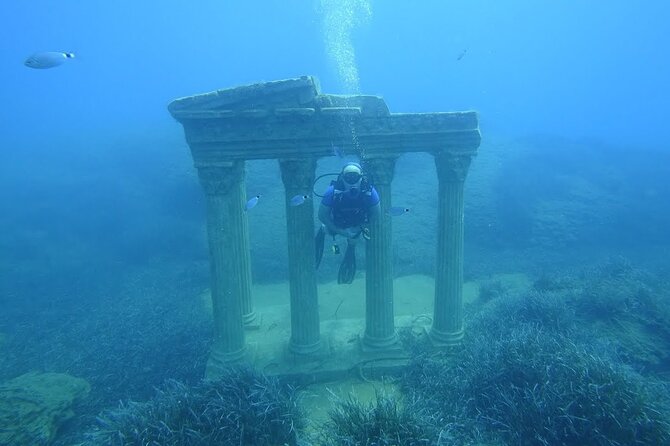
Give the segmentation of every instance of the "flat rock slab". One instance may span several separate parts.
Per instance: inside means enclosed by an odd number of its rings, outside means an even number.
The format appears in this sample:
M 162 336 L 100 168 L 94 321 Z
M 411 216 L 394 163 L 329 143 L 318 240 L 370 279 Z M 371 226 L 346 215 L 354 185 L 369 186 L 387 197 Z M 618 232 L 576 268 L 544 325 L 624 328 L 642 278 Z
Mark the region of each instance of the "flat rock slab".
M 59 427 L 74 415 L 73 408 L 75 402 L 86 397 L 91 389 L 87 381 L 66 374 L 54 373 L 28 373 L 0 384 L 0 445 L 24 445 L 49 444 L 55 437 Z

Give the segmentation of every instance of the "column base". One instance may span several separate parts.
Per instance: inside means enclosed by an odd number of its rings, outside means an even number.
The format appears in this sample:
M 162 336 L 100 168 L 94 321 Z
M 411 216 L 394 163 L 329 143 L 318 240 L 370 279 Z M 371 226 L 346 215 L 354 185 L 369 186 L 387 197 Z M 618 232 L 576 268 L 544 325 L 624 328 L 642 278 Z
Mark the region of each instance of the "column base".
M 361 338 L 360 343 L 361 350 L 367 353 L 400 350 L 401 346 L 397 333 L 395 330 L 391 336 L 380 338 L 373 337 L 366 334 Z
M 244 328 L 250 330 L 256 330 L 260 328 L 261 324 L 261 318 L 254 310 L 250 313 L 244 314 L 242 316 L 243 320 Z
M 433 347 L 447 347 L 454 346 L 460 344 L 463 338 L 464 334 L 464 330 L 461 328 L 460 330 L 453 332 L 449 332 L 441 331 L 433 327 L 427 330 L 428 339 Z
M 233 352 L 224 352 L 214 346 L 211 351 L 206 365 L 205 376 L 208 379 L 214 379 L 218 376 L 222 375 L 226 369 L 241 362 L 245 357 L 247 351 L 245 347 Z
M 320 339 L 314 343 L 310 344 L 297 344 L 293 342 L 293 338 L 289 342 L 288 349 L 290 353 L 301 355 L 308 355 L 316 353 L 320 351 L 322 346 Z

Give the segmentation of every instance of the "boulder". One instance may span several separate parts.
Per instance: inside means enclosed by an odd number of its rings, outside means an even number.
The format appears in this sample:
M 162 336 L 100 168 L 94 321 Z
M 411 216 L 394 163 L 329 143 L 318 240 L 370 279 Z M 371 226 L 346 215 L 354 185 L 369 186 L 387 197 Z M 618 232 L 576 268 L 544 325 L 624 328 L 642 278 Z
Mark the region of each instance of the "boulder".
M 86 397 L 90 390 L 90 386 L 87 381 L 66 374 L 54 373 L 33 373 L 25 374 L 0 384 L 0 445 L 24 445 L 49 444 L 55 437 L 60 426 L 74 415 L 73 406 L 76 401 Z

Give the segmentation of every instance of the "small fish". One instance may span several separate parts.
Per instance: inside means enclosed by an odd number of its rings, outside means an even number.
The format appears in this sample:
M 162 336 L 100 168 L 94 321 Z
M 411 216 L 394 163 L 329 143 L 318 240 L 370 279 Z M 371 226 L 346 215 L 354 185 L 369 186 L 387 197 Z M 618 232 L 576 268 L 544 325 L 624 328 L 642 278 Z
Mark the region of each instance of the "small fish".
M 459 61 L 466 55 L 467 51 L 467 49 L 465 49 L 457 56 L 456 60 Z
M 245 211 L 247 211 L 255 207 L 261 197 L 260 193 L 259 195 L 257 195 L 248 200 L 245 206 Z
M 406 213 L 410 212 L 410 208 L 402 207 L 391 207 L 389 211 L 388 212 L 389 215 L 395 217 L 403 215 Z
M 343 149 L 338 146 L 335 146 L 331 141 L 331 147 L 333 156 L 335 156 L 339 158 L 344 158 L 345 155 Z
M 309 198 L 308 195 L 296 195 L 292 197 L 290 201 L 290 205 L 294 207 L 299 206 L 302 204 Z
M 46 69 L 55 67 L 61 65 L 66 61 L 75 57 L 74 53 L 60 52 L 39 52 L 32 55 L 25 60 L 24 65 L 31 68 L 38 69 Z

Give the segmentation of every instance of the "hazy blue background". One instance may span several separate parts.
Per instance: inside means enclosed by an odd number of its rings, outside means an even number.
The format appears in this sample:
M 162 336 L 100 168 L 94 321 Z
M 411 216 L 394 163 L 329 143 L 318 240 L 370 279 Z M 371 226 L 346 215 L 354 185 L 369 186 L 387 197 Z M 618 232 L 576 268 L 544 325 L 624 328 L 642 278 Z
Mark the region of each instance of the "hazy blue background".
M 87 236 L 104 244 L 106 231 L 139 233 L 136 220 L 147 222 L 143 210 L 201 218 L 200 195 L 180 126 L 167 114 L 166 105 L 174 98 L 252 82 L 310 74 L 320 77 L 323 92 L 383 94 L 392 110 L 406 112 L 475 109 L 480 112 L 485 154 L 499 141 L 540 136 L 617 147 L 629 155 L 640 149 L 666 149 L 670 137 L 664 131 L 670 72 L 667 30 L 670 7 L 663 1 L 608 1 L 591 5 L 575 0 L 548 3 L 528 1 L 489 2 L 485 1 L 268 1 L 199 1 L 197 5 L 178 2 L 145 2 L 11 1 L 0 4 L 3 23 L 0 38 L 0 90 L 2 133 L 0 155 L 1 211 L 16 241 L 16 228 L 36 227 L 52 234 L 59 220 L 62 230 L 76 232 L 77 243 Z M 31 70 L 22 65 L 28 54 L 46 50 L 72 51 L 78 56 L 70 64 L 49 70 Z M 340 73 L 353 69 L 341 55 L 349 37 L 355 51 L 358 82 L 345 82 Z M 149 253 L 147 237 L 139 236 L 128 245 Z M 250 194 L 269 187 L 256 186 L 251 175 Z M 276 166 L 268 164 L 269 179 L 276 179 Z M 155 228 L 147 228 L 144 235 L 157 237 Z M 162 238 L 153 243 L 179 244 Z M 559 144 L 551 152 L 566 152 Z M 54 219 L 54 211 L 65 218 Z
M 631 2 L 622 0 L 591 3 L 574 0 L 555 2 L 513 1 L 500 2 L 439 0 L 414 2 L 370 1 L 372 15 L 353 32 L 362 92 L 383 94 L 394 111 L 420 111 L 474 109 L 481 111 L 483 131 L 516 134 L 565 134 L 596 137 L 613 142 L 667 143 L 668 137 L 652 130 L 663 125 L 668 93 L 666 82 L 670 77 L 667 28 L 670 6 L 662 1 Z M 317 1 L 224 1 L 174 2 L 30 1 L 4 1 L 0 7 L 3 21 L 0 56 L 3 141 L 22 153 L 47 146 L 86 145 L 89 151 L 112 138 L 178 130 L 165 111 L 165 104 L 177 97 L 245 83 L 310 74 L 320 77 L 324 92 L 344 92 L 324 48 L 323 17 L 336 2 L 332 0 L 322 7 Z M 74 51 L 78 58 L 66 67 L 44 71 L 26 69 L 21 63 L 32 52 L 41 50 Z M 344 0 L 336 3 L 356 9 L 358 1 Z M 456 57 L 467 48 L 467 54 L 458 62 Z
M 517 248 L 527 246 L 590 248 L 597 253 L 614 242 L 633 245 L 642 240 L 656 248 L 667 241 L 665 226 L 668 221 L 668 133 L 663 130 L 670 98 L 667 25 L 670 9 L 666 2 L 607 1 L 592 6 L 580 1 L 545 2 L 423 1 L 201 1 L 196 4 L 139 2 L 13 1 L 0 4 L 3 25 L 0 37 L 0 89 L 2 136 L 0 151 L 0 262 L 3 272 L 0 287 L 13 303 L 53 297 L 60 288 L 67 295 L 75 284 L 93 286 L 105 275 L 116 278 L 133 267 L 144 268 L 148 262 L 202 263 L 202 284 L 206 284 L 206 252 L 202 196 L 180 125 L 170 118 L 165 106 L 174 98 L 253 82 L 312 74 L 320 79 L 323 92 L 382 94 L 393 111 L 408 112 L 474 109 L 480 111 L 483 144 L 468 181 L 467 238 L 487 248 Z M 435 177 L 421 174 L 432 163 L 429 157 L 408 157 L 398 165 L 395 203 L 414 207 L 413 219 L 399 219 L 396 225 L 396 271 L 432 273 L 432 249 L 424 256 L 416 242 L 432 243 Z M 285 237 L 281 185 L 275 161 L 249 164 L 249 193 L 264 193 L 265 207 L 251 217 L 254 271 L 276 271 L 257 279 L 284 279 Z M 24 59 L 35 51 L 73 51 L 77 58 L 55 69 L 35 70 L 23 66 Z M 337 161 L 323 160 L 319 171 L 338 169 Z M 347 50 L 355 50 L 355 59 L 347 59 Z
M 0 380 L 31 370 L 67 371 L 91 381 L 102 405 L 124 398 L 145 396 L 166 377 L 189 379 L 201 376 L 210 334 L 209 319 L 194 310 L 193 300 L 209 285 L 202 195 L 181 128 L 169 115 L 165 106 L 175 98 L 248 83 L 310 74 L 319 77 L 323 92 L 382 94 L 393 112 L 479 110 L 483 142 L 466 184 L 466 280 L 477 279 L 496 272 L 552 270 L 557 253 L 566 261 L 625 254 L 636 260 L 667 264 L 670 220 L 670 137 L 666 129 L 670 68 L 668 58 L 670 3 L 663 1 L 421 1 L 213 1 L 183 2 L 6 0 L 0 3 L 0 128 L 0 351 Z M 397 274 L 433 273 L 436 180 L 430 156 L 403 157 L 394 184 L 394 204 L 412 206 L 413 212 L 394 221 L 394 260 Z M 248 191 L 265 195 L 250 217 L 254 280 L 284 281 L 286 253 L 283 194 L 275 161 L 249 163 Z M 52 70 L 32 70 L 22 64 L 34 51 L 72 51 L 77 58 Z M 330 255 L 319 272 L 321 280 L 333 279 L 336 262 Z M 337 170 L 339 160 L 321 160 L 320 172 Z M 356 53 L 355 66 L 346 63 L 348 37 Z

